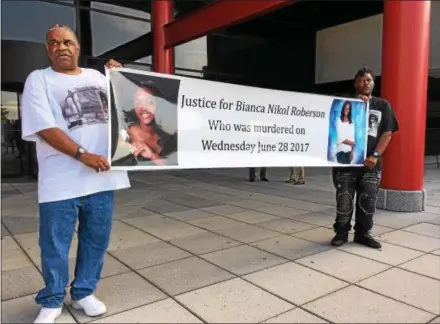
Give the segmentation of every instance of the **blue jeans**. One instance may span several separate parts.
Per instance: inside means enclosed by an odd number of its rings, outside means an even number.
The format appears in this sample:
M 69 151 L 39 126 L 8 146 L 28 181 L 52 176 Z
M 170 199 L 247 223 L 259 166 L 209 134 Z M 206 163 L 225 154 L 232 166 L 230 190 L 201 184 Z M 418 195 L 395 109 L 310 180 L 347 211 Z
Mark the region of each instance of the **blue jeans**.
M 112 224 L 114 200 L 114 191 L 109 191 L 67 200 L 39 204 L 40 217 L 39 230 L 39 243 L 41 250 L 42 269 L 45 286 L 36 296 L 35 301 L 43 307 L 50 308 L 56 308 L 61 307 L 64 300 L 69 279 L 69 253 L 77 219 L 79 220 L 78 237 L 78 247 L 76 260 L 75 277 L 70 290 L 72 300 L 76 301 L 93 294 L 100 279 L 105 253 L 108 248 Z

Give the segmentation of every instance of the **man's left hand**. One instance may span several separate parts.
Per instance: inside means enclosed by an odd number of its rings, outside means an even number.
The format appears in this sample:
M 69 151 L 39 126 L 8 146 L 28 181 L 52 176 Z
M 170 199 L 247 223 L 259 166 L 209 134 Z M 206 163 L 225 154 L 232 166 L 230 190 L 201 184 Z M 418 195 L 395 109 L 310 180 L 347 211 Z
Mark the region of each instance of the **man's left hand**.
M 365 166 L 371 169 L 375 167 L 377 163 L 378 159 L 376 157 L 370 156 L 364 161 L 364 166 Z
M 110 69 L 111 68 L 117 68 L 122 67 L 122 64 L 119 62 L 115 60 L 111 59 L 105 63 L 106 67 Z

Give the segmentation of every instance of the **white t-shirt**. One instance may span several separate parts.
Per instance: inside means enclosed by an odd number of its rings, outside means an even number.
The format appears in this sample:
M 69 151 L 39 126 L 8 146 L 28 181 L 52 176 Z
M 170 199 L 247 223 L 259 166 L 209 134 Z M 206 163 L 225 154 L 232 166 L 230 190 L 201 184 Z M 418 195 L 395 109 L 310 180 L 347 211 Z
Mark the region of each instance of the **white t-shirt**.
M 27 141 L 35 141 L 39 168 L 38 192 L 39 198 L 39 203 L 51 202 L 76 198 L 104 191 L 111 191 L 131 187 L 126 171 L 110 171 L 98 173 L 77 160 L 54 149 L 39 137 L 37 133 L 42 130 L 57 127 L 64 131 L 72 140 L 89 152 L 107 157 L 109 138 L 108 112 L 105 76 L 93 69 L 83 69 L 79 75 L 69 75 L 56 72 L 50 68 L 33 71 L 26 80 L 22 99 L 22 138 Z
M 338 118 L 337 127 L 337 146 L 336 150 L 337 152 L 341 152 L 341 151 L 346 153 L 352 151 L 351 146 L 347 145 L 343 143 L 346 139 L 350 141 L 355 142 L 355 132 L 354 123 L 343 122 L 339 119 Z

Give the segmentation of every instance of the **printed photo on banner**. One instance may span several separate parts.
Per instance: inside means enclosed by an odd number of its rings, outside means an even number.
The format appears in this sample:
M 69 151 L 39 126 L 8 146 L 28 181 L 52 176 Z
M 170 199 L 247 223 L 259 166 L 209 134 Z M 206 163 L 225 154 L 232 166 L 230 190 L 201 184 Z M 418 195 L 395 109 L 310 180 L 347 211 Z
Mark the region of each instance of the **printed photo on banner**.
M 378 127 L 381 121 L 382 115 L 381 111 L 376 110 L 372 110 L 369 112 L 368 125 L 368 135 L 373 137 L 377 137 L 378 131 Z
M 328 161 L 335 162 L 341 164 L 362 165 L 366 157 L 367 129 L 367 112 L 368 108 L 366 104 L 362 102 L 351 100 L 335 99 L 330 110 L 328 146 Z M 370 114 L 369 129 L 369 133 L 374 132 L 375 122 Z
M 178 166 L 178 113 L 177 106 L 180 80 L 123 71 L 112 69 L 107 72 L 110 86 L 111 102 L 111 156 L 110 160 L 112 167 L 161 166 Z

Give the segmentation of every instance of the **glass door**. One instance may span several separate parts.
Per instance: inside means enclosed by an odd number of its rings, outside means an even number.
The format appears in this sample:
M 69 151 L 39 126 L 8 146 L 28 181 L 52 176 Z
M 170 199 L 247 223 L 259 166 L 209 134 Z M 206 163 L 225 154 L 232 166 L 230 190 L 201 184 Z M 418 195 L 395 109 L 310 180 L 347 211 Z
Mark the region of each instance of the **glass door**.
M 19 98 L 17 92 L 7 91 L 1 90 L 1 157 L 2 177 L 20 176 L 23 172 L 22 162 L 21 159 L 22 150 L 21 141 L 20 126 Z
M 5 178 L 30 176 L 35 178 L 37 171 L 37 166 L 35 152 L 35 147 L 31 144 L 23 141 L 21 137 L 21 117 L 20 113 L 21 97 L 21 92 L 1 90 L 1 95 L 1 178 Z

